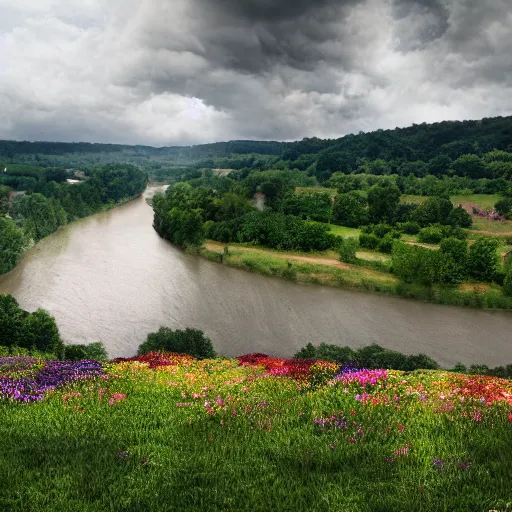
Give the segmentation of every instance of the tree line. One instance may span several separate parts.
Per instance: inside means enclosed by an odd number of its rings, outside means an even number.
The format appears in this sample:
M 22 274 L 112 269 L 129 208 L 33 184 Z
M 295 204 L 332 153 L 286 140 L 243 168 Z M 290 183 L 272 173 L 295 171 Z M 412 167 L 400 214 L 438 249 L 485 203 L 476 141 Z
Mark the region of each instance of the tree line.
M 47 174 L 36 171 L 18 171 L 23 173 L 30 172 L 39 176 L 34 185 L 26 194 L 15 197 L 11 202 L 5 199 L 9 193 L 7 187 L 0 189 L 0 205 L 3 205 L 3 214 L 8 213 L 8 217 L 0 217 L 0 274 L 7 272 L 14 267 L 27 247 L 54 232 L 60 227 L 75 219 L 84 217 L 98 211 L 106 206 L 138 195 L 143 192 L 147 184 L 147 175 L 136 167 L 127 165 L 111 165 L 94 170 L 87 179 L 78 184 L 69 184 L 65 182 L 47 181 Z

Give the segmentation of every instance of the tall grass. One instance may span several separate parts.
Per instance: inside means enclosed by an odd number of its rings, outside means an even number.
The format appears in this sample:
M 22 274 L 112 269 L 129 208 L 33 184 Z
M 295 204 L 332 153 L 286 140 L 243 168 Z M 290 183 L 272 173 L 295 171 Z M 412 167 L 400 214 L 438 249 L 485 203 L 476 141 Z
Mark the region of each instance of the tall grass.
M 373 384 L 362 384 L 356 379 L 331 383 L 332 371 L 319 380 L 267 376 L 263 368 L 239 367 L 236 361 L 211 360 L 151 370 L 131 362 L 110 366 L 110 379 L 87 380 L 53 392 L 44 401 L 30 405 L 0 401 L 0 509 L 11 512 L 198 511 L 390 511 L 477 511 L 507 508 L 512 501 L 510 441 L 512 437 L 511 405 L 480 390 L 478 378 L 438 372 L 390 373 Z M 511 391 L 511 382 L 488 378 L 481 384 L 498 392 Z M 473 392 L 464 396 L 460 390 L 468 385 Z

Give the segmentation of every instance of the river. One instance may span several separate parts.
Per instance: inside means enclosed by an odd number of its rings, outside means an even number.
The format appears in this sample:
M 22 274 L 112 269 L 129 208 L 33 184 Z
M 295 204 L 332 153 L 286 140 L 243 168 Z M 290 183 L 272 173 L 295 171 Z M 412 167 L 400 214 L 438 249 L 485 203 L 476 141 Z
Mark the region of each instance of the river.
M 496 365 L 512 363 L 512 313 L 490 312 L 429 304 L 341 289 L 299 284 L 262 276 L 231 268 L 185 253 L 160 238 L 152 228 L 152 208 L 144 201 L 158 189 L 150 186 L 143 196 L 122 206 L 75 222 L 44 239 L 28 252 L 16 268 L 0 278 L 0 293 L 11 293 L 24 309 L 32 311 L 42 306 L 56 318 L 63 339 L 70 344 L 103 341 L 112 357 L 133 355 L 147 334 L 163 326 L 174 328 L 196 327 L 205 331 L 211 338 L 218 353 L 229 356 L 253 352 L 263 352 L 278 356 L 289 356 L 309 342 L 316 344 L 324 342 L 356 347 L 374 343 L 406 353 L 424 352 L 446 367 L 457 362 Z

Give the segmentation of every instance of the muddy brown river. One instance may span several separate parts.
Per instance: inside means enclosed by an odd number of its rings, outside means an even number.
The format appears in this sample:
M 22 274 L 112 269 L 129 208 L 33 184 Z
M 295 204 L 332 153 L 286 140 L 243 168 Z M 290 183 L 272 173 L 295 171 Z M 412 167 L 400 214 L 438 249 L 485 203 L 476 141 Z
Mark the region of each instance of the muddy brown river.
M 446 367 L 457 362 L 496 365 L 512 363 L 512 313 L 483 311 L 428 304 L 340 289 L 298 284 L 244 272 L 186 254 L 160 238 L 152 228 L 152 209 L 145 201 L 157 188 L 148 188 L 144 196 L 120 207 L 73 223 L 44 239 L 30 251 L 12 272 L 0 277 L 0 293 L 12 293 L 23 308 L 31 311 L 41 307 L 48 310 L 56 319 L 63 339 L 70 344 L 103 341 L 112 357 L 133 355 L 147 334 L 164 325 L 173 328 L 198 327 L 210 336 L 218 353 L 231 356 L 252 352 L 263 352 L 278 356 L 290 356 L 304 344 L 325 342 L 356 347 L 374 343 L 407 353 L 425 352 Z

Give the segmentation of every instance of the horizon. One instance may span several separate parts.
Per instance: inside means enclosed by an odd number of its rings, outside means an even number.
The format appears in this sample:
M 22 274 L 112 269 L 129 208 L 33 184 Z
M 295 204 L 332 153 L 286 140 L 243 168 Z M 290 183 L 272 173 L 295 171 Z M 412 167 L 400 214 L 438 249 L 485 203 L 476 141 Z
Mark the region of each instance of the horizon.
M 379 131 L 392 131 L 398 129 L 404 129 L 425 124 L 432 125 L 448 122 L 474 122 L 481 121 L 485 119 L 492 119 L 512 117 L 512 113 L 508 115 L 500 115 L 489 117 L 460 119 L 450 119 L 429 123 L 425 122 L 419 123 L 414 123 L 402 126 L 397 126 L 393 128 L 377 128 L 366 131 L 361 131 L 357 133 L 351 132 L 330 139 L 314 136 L 291 140 L 251 139 L 240 139 L 218 140 L 197 144 L 161 146 L 154 146 L 140 143 L 126 144 L 115 142 L 88 141 L 80 140 L 71 141 L 53 140 L 28 140 L 4 139 L 0 138 L 0 142 L 31 143 L 66 144 L 80 144 L 103 145 L 125 146 L 134 147 L 146 147 L 154 149 L 195 147 L 218 144 L 226 144 L 232 142 L 244 142 L 248 141 L 255 142 L 275 142 L 284 144 L 298 142 L 307 139 L 334 140 L 338 140 L 350 135 L 358 135 L 358 133 L 373 133 Z
M 3 114 L 0 126 L 0 139 L 24 141 L 91 142 L 158 147 L 195 146 L 222 140 L 294 141 L 309 138 L 335 139 L 348 134 L 427 123 L 511 115 L 512 111 L 512 29 L 512 14 L 508 0 L 495 0 L 491 6 L 475 0 L 289 0 L 220 0 L 214 4 L 205 0 L 149 0 L 142 4 L 134 0 L 67 0 L 26 0 L 14 4 L 9 0 L 0 0 L 2 36 L 0 40 L 0 108 Z

